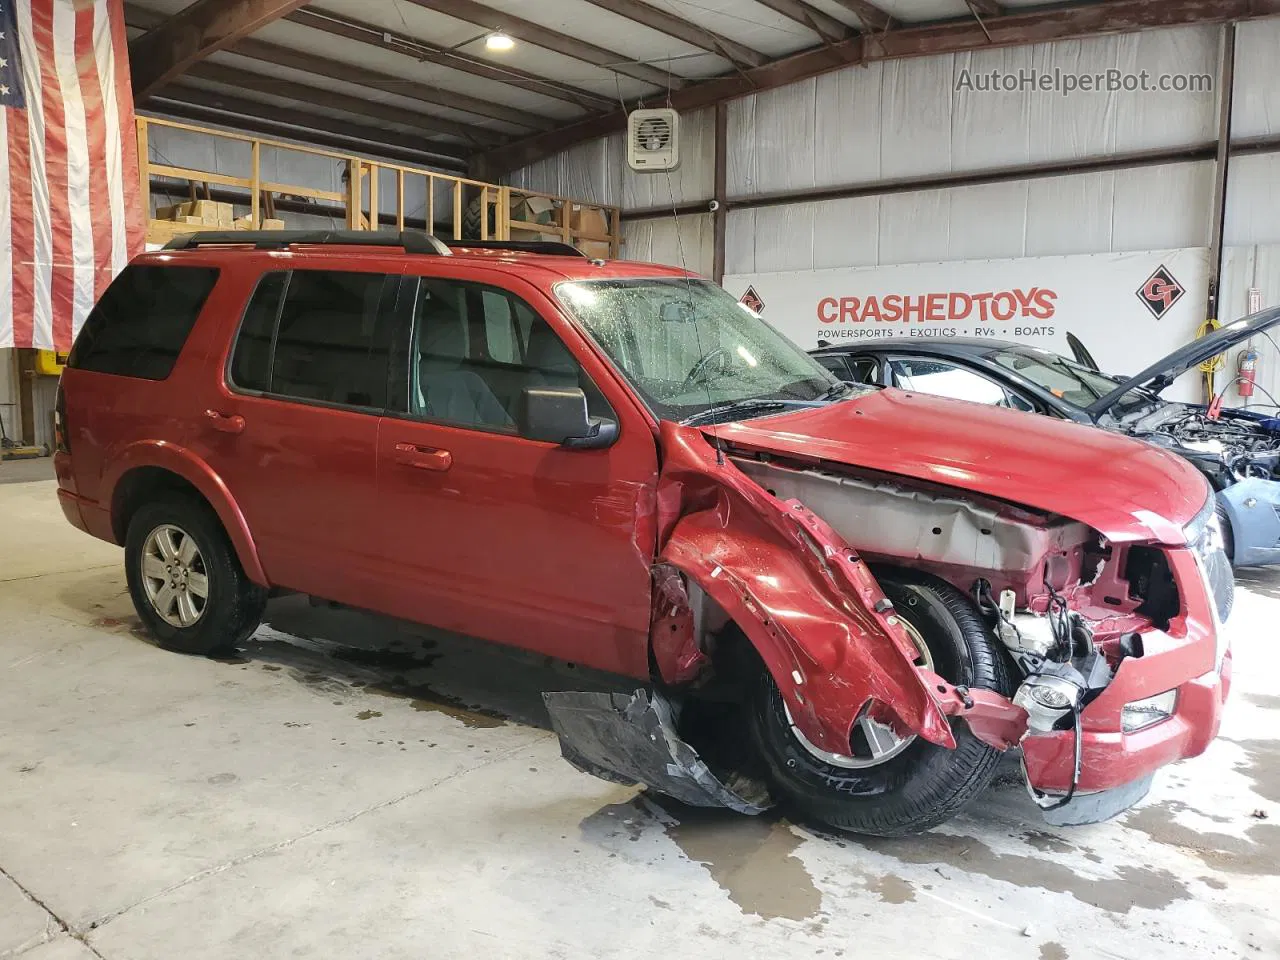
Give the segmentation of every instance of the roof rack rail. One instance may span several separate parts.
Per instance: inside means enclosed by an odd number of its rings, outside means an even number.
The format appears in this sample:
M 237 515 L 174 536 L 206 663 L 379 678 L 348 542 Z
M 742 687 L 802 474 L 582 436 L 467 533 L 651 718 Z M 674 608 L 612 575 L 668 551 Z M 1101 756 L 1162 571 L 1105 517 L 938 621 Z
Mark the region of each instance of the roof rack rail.
M 463 248 L 505 250 L 535 254 L 571 256 L 587 258 L 586 254 L 571 244 L 565 242 L 551 241 L 489 240 L 454 240 L 451 245 Z
M 298 244 L 395 247 L 403 248 L 406 253 L 447 256 L 453 253 L 447 245 L 433 235 L 420 231 L 404 231 L 397 233 L 371 231 L 341 230 L 319 231 L 293 230 L 244 231 L 234 230 L 198 232 L 176 236 L 165 245 L 164 250 L 180 250 L 212 245 L 252 245 L 258 249 L 275 249 Z

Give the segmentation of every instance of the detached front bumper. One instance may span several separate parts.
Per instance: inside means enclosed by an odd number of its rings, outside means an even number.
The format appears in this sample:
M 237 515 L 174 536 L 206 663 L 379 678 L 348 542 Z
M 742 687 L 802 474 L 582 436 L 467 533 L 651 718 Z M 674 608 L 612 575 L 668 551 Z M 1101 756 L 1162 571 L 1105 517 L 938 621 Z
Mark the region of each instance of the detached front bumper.
M 1166 631 L 1143 632 L 1144 656 L 1124 659 L 1107 689 L 1081 712 L 1081 771 L 1075 794 L 1080 797 L 1111 792 L 1129 802 L 1095 819 L 1114 815 L 1146 794 L 1133 789 L 1165 765 L 1202 754 L 1218 733 L 1231 681 L 1231 653 L 1224 645 L 1203 572 L 1190 550 L 1171 551 L 1170 564 L 1185 610 Z M 1024 768 L 1030 788 L 1049 797 L 1065 795 L 1071 788 L 1075 764 L 1075 735 L 1073 730 L 1026 738 L 1022 744 Z M 1124 706 L 1172 690 L 1178 691 L 1173 713 L 1169 718 L 1132 733 L 1124 732 L 1122 718 Z

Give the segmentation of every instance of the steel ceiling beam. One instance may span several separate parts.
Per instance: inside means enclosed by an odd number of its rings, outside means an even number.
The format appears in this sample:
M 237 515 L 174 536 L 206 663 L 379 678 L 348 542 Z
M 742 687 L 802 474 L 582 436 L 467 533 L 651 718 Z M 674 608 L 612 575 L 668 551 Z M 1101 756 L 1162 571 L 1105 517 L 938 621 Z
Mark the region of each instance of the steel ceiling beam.
M 808 28 L 825 41 L 838 41 L 848 37 L 852 31 L 846 24 L 800 0 L 756 0 L 756 2 Z
M 164 85 L 213 53 L 230 45 L 301 7 L 308 0 L 198 0 L 128 44 L 133 94 L 136 100 L 142 101 Z
M 495 145 L 502 139 L 500 134 L 447 119 L 360 97 L 213 63 L 201 63 L 187 72 L 189 76 L 240 89 L 302 102 L 321 111 L 333 109 L 354 115 L 410 127 L 426 132 L 453 136 L 478 145 Z
M 329 76 L 357 86 L 362 86 L 431 104 L 503 121 L 532 130 L 547 130 L 555 125 L 553 119 L 463 94 L 450 92 L 427 84 L 316 55 L 292 48 L 250 38 L 240 40 L 222 51 L 320 76 Z M 164 19 L 161 15 L 129 4 L 126 8 L 126 25 L 148 29 Z
M 473 0 L 406 0 L 420 7 L 494 31 L 500 31 L 508 35 L 559 54 L 610 70 L 639 81 L 666 89 L 680 89 L 687 81 L 650 65 L 635 62 L 633 58 L 486 6 Z
M 184 84 L 171 84 L 148 104 L 147 111 L 197 122 L 215 124 L 265 135 L 300 141 L 341 151 L 370 152 L 412 163 L 449 166 L 452 170 L 465 167 L 466 148 L 457 144 L 439 143 L 402 133 L 385 130 L 299 109 L 279 106 Z
M 589 3 L 643 25 L 705 51 L 719 55 L 740 66 L 753 67 L 762 65 L 768 58 L 762 53 L 658 7 L 636 0 L 587 0 Z
M 1030 44 L 1198 23 L 1257 19 L 1280 14 L 1280 0 L 1103 0 L 1097 2 L 1011 12 L 978 23 L 974 20 L 952 20 L 927 24 L 903 24 L 883 34 L 864 34 L 790 55 L 756 68 L 692 84 L 670 95 L 670 104 L 678 110 L 691 110 L 785 85 L 861 63 Z M 601 137 L 626 127 L 625 113 L 619 109 L 572 124 L 551 133 L 526 138 L 477 157 L 475 168 L 488 177 L 519 168 L 584 141 Z
M 325 11 L 304 9 L 294 12 L 284 19 L 329 34 L 392 52 L 422 62 L 432 63 L 482 78 L 506 84 L 573 104 L 585 110 L 609 109 L 615 98 L 506 66 L 496 64 L 430 43 L 422 39 L 389 31 L 378 25 Z
M 896 22 L 892 15 L 868 0 L 835 0 L 839 4 L 852 12 L 857 16 L 865 31 L 882 31 L 890 29 Z

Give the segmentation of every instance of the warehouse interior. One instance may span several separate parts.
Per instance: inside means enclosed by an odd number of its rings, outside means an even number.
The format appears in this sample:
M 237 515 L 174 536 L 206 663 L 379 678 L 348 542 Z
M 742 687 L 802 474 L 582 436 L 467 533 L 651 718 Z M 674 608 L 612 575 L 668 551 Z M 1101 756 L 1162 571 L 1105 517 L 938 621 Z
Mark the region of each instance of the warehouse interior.
M 0 927 L 0 960 L 129 960 L 242 956 L 763 957 L 1235 958 L 1280 957 L 1280 702 L 1270 681 L 1280 603 L 1280 149 L 1280 1 L 1256 0 L 0 0 Z M 346 311 L 361 345 L 330 369 L 320 344 L 292 371 L 286 325 Z M 266 373 L 251 383 L 255 335 Z M 329 393 L 306 379 L 337 369 Z

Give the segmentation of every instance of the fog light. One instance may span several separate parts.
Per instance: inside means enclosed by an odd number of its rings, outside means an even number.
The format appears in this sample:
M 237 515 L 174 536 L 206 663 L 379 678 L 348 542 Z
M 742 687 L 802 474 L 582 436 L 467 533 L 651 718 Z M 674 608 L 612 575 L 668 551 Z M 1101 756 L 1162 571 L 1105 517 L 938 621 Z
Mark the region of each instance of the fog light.
M 1124 732 L 1131 733 L 1147 728 L 1170 718 L 1173 714 L 1176 705 L 1177 691 L 1171 690 L 1155 696 L 1126 704 L 1122 711 L 1122 728 Z

